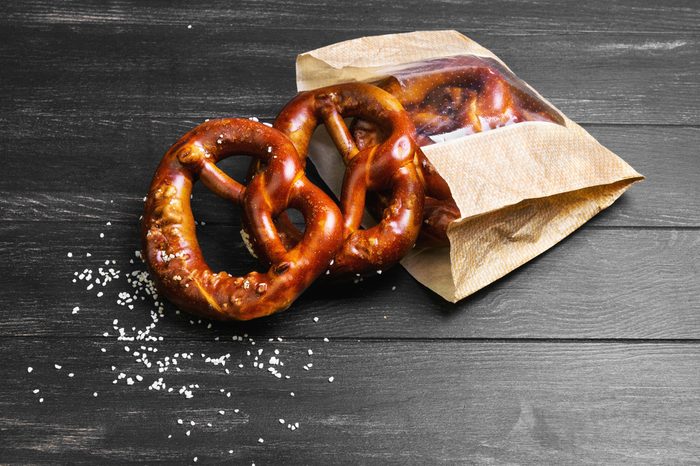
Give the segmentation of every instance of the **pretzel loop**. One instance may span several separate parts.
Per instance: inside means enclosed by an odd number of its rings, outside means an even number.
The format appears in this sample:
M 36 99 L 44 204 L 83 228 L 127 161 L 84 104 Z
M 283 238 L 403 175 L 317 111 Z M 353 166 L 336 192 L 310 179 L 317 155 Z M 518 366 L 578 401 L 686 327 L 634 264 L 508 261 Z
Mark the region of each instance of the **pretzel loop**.
M 305 161 L 312 134 L 318 125 L 323 123 L 346 164 L 346 168 L 341 195 L 341 207 L 344 217 L 344 243 L 330 268 L 331 275 L 360 274 L 383 269 L 399 261 L 414 245 L 420 228 L 424 197 L 423 182 L 415 162 L 416 146 L 412 138 L 413 126 L 399 102 L 389 94 L 375 86 L 361 83 L 337 85 L 301 93 L 286 105 L 277 118 L 273 126 L 289 136 L 301 158 Z M 389 136 L 381 144 L 359 150 L 342 118 L 361 117 L 376 123 Z M 386 190 L 392 193 L 393 202 L 382 214 L 379 224 L 365 230 L 359 230 L 367 192 Z M 280 222 L 280 227 L 289 231 L 289 222 Z M 287 231 L 291 238 L 296 233 Z
M 181 308 L 206 317 L 222 320 L 246 320 L 271 314 L 286 309 L 324 269 L 342 242 L 342 217 L 337 207 L 325 194 L 306 179 L 298 156 L 291 142 L 280 132 L 255 122 L 241 119 L 212 120 L 195 128 L 184 136 L 167 152 L 156 171 L 146 203 L 142 224 L 143 255 L 160 292 Z M 192 186 L 197 177 L 216 194 L 241 206 L 254 227 L 250 231 L 257 242 L 267 245 L 273 259 L 270 269 L 265 273 L 251 272 L 242 277 L 234 277 L 225 272 L 213 273 L 204 260 L 196 236 L 190 201 Z M 272 219 L 290 206 L 301 210 L 307 225 L 304 235 L 295 247 L 287 250 L 278 235 Z M 229 177 L 216 166 L 216 162 L 234 155 L 249 155 L 261 162 L 261 172 L 245 187 Z

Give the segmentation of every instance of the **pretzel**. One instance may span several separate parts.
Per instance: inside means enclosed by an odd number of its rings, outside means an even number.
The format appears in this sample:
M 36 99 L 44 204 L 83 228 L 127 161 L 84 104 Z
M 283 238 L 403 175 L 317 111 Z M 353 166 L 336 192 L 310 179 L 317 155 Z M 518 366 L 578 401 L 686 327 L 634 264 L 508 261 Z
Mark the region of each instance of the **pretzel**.
M 460 129 L 462 136 L 523 121 L 546 121 L 563 124 L 563 119 L 556 111 L 524 88 L 514 76 L 493 60 L 474 56 L 457 56 L 428 61 L 396 72 L 393 76 L 378 82 L 378 86 L 388 91 L 399 100 L 409 114 L 416 127 L 416 140 L 421 147 L 435 142 L 429 136 L 446 133 Z M 421 240 L 422 245 L 438 246 L 448 244 L 446 229 L 448 224 L 460 217 L 459 210 L 451 195 L 449 187 L 421 151 L 419 155 L 419 161 L 426 183 L 426 204 Z M 359 148 L 375 145 L 382 140 L 381 130 L 371 122 L 355 120 L 351 126 L 352 134 Z
M 285 310 L 323 271 L 342 242 L 342 217 L 336 205 L 305 177 L 302 165 L 293 145 L 282 133 L 259 123 L 243 119 L 223 119 L 206 122 L 194 128 L 168 150 L 156 171 L 146 201 L 142 224 L 142 241 L 143 255 L 159 291 L 176 305 L 195 314 L 218 320 L 248 320 Z M 242 206 L 252 234 L 257 242 L 265 245 L 272 265 L 266 273 L 251 272 L 241 277 L 234 277 L 226 272 L 213 272 L 205 262 L 198 244 L 190 204 L 192 186 L 197 177 L 218 196 Z M 289 207 L 302 211 L 306 224 L 304 235 L 294 248 L 287 250 L 278 236 L 272 219 Z M 233 155 L 249 155 L 262 162 L 261 171 L 245 186 L 233 180 L 215 165 L 220 160 Z
M 414 245 L 420 229 L 424 200 L 424 182 L 416 165 L 417 147 L 412 137 L 415 129 L 398 101 L 388 93 L 370 84 L 357 83 L 336 85 L 300 93 L 285 106 L 276 119 L 274 126 L 289 137 L 294 144 L 302 161 L 306 160 L 309 143 L 315 129 L 323 123 L 341 155 L 346 166 L 340 201 L 341 208 L 344 218 L 344 242 L 329 267 L 328 274 L 334 276 L 371 273 L 382 270 L 398 262 Z M 359 150 L 343 120 L 347 117 L 361 117 L 374 122 L 387 136 L 381 144 Z M 390 191 L 390 195 L 378 224 L 360 231 L 367 193 L 380 190 Z M 281 216 L 278 227 L 286 232 L 292 243 L 298 234 L 288 220 Z M 268 255 L 263 250 L 261 256 Z

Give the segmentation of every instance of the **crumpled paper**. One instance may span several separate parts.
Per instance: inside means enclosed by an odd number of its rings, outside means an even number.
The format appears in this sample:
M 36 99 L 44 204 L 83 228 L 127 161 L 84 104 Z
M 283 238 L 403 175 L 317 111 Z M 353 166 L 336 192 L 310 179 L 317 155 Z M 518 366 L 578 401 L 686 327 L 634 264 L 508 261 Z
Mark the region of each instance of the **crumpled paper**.
M 562 114 L 565 125 L 543 122 L 523 122 L 480 133 L 464 136 L 423 147 L 423 151 L 450 187 L 462 215 L 448 227 L 449 248 L 413 249 L 401 263 L 418 281 L 450 302 L 456 302 L 500 278 L 550 248 L 602 210 L 609 206 L 635 182 L 644 179 L 631 166 L 599 143 L 582 128 Z M 493 53 L 456 31 L 424 31 L 361 38 L 342 42 L 301 54 L 297 59 L 297 88 L 302 91 L 339 83 L 358 81 L 371 82 L 387 76 L 408 63 L 457 55 L 474 55 L 493 58 L 507 68 Z M 319 127 L 309 148 L 309 156 L 324 180 L 337 195 L 340 191 L 344 166 L 323 128 Z M 550 103 L 528 86 L 531 91 L 545 102 Z

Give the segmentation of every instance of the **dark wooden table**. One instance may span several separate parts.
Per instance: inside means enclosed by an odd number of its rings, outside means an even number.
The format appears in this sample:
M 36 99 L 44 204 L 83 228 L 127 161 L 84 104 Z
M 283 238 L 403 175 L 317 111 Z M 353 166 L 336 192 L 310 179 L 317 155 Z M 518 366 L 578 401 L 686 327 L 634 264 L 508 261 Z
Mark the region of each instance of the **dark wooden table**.
M 3 355 L 0 400 L 0 463 L 233 462 L 237 464 L 310 463 L 675 463 L 700 461 L 700 5 L 694 1 L 493 2 L 358 1 L 344 9 L 325 1 L 294 5 L 289 2 L 73 1 L 6 1 L 0 19 L 0 137 L 2 154 L 0 195 L 0 349 Z M 181 134 L 207 117 L 256 116 L 268 121 L 294 93 L 295 54 L 363 34 L 455 28 L 497 53 L 516 73 L 649 179 L 553 249 L 458 305 L 450 305 L 421 287 L 400 267 L 353 287 L 314 286 L 285 314 L 245 325 L 211 324 L 166 309 L 160 318 L 139 279 L 137 222 L 152 172 L 163 153 Z M 198 187 L 194 199 L 201 240 L 213 266 L 241 273 L 255 266 L 238 238 L 239 220 L 236 211 Z M 88 291 L 87 268 L 101 281 Z M 285 364 L 270 366 L 271 356 Z

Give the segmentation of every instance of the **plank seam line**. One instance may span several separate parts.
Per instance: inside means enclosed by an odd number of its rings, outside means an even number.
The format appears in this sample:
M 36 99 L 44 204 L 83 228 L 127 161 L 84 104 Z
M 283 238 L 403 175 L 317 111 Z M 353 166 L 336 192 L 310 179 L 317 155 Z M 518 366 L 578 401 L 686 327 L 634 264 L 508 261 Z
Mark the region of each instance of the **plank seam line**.
M 450 343 L 529 344 L 625 344 L 633 345 L 640 344 L 664 344 L 693 345 L 700 344 L 700 339 L 694 338 L 683 339 L 679 338 L 538 338 L 529 337 L 519 338 L 514 337 L 504 338 L 455 337 L 433 338 L 409 337 L 308 337 L 297 336 L 293 337 L 281 336 L 283 342 L 302 342 L 317 341 L 326 344 L 334 342 L 353 343 L 398 343 L 402 342 L 419 343 L 437 343 L 441 342 Z M 102 343 L 104 339 L 102 335 L 84 336 L 70 336 L 48 335 L 39 336 L 23 335 L 0 335 L 0 339 L 16 340 L 20 339 L 31 340 L 90 340 Z M 171 341 L 176 343 L 197 341 L 205 342 L 209 341 L 216 344 L 233 343 L 223 338 L 217 341 L 201 338 L 197 336 L 189 337 L 168 337 L 167 341 Z M 254 341 L 262 343 L 273 336 L 267 335 L 261 336 L 249 335 Z M 324 342 L 324 338 L 329 338 L 330 342 Z M 275 334 L 274 338 L 280 336 Z M 222 337 L 219 333 L 217 336 Z

